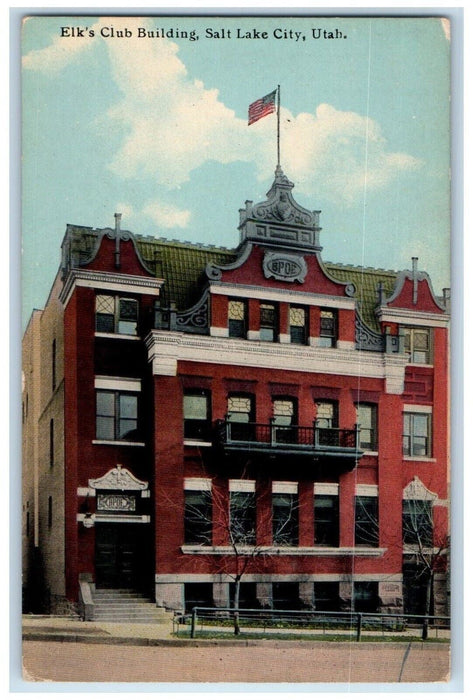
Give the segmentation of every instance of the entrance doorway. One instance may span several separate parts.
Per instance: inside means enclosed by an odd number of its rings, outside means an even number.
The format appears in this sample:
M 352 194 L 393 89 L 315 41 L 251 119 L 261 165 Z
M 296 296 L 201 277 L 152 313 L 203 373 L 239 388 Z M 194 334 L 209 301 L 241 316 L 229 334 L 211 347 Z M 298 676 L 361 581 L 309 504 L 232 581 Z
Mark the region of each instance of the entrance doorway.
M 95 567 L 96 584 L 97 588 L 131 588 L 143 591 L 151 558 L 151 551 L 148 546 L 149 538 L 149 531 L 147 527 L 139 524 L 105 523 L 97 523 L 96 528 Z

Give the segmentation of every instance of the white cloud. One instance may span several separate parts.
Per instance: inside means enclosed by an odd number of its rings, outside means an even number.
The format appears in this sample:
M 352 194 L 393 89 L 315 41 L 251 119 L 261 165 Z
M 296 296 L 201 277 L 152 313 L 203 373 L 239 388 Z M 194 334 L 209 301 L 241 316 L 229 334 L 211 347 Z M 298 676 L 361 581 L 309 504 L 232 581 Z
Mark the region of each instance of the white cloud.
M 174 206 L 161 201 L 153 201 L 145 205 L 143 209 L 143 214 L 151 219 L 159 226 L 166 229 L 179 228 L 186 228 L 190 222 L 191 212 L 187 210 L 181 210 Z
M 102 123 L 105 129 L 125 134 L 109 168 L 118 175 L 125 178 L 152 177 L 161 185 L 174 189 L 189 180 L 193 172 L 210 160 L 224 164 L 239 161 L 254 163 L 259 180 L 267 180 L 276 164 L 275 116 L 266 117 L 250 127 L 220 100 L 218 89 L 207 89 L 201 81 L 191 79 L 174 43 L 165 39 L 143 40 L 136 37 L 138 26 L 153 26 L 144 18 L 116 17 L 113 21 L 114 30 L 127 27 L 133 31 L 133 38 L 105 40 L 109 56 L 112 76 L 121 93 L 118 102 L 110 108 Z M 328 104 L 320 104 L 314 112 L 295 115 L 285 109 L 281 109 L 281 159 L 284 170 L 303 193 L 350 205 L 367 191 L 384 189 L 397 177 L 420 166 L 419 161 L 405 153 L 390 152 L 380 127 L 375 121 L 358 114 L 339 110 Z M 26 67 L 48 70 L 56 69 L 79 55 L 79 49 L 73 48 L 65 57 L 63 44 L 56 39 L 51 46 L 38 52 L 32 52 L 25 57 Z M 166 215 L 160 210 L 161 221 L 180 221 L 174 225 L 183 226 L 187 212 L 177 212 L 170 207 Z M 97 36 L 104 23 L 110 25 L 110 17 L 93 25 Z M 81 42 L 69 42 L 68 47 L 87 46 Z

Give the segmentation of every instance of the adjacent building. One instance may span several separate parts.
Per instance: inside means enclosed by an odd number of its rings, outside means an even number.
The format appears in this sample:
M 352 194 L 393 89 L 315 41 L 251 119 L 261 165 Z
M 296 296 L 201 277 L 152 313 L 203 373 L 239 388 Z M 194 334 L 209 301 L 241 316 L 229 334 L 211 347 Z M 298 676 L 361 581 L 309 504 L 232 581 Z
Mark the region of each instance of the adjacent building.
M 228 606 L 238 594 L 239 606 L 425 612 L 425 605 L 438 614 L 447 613 L 448 511 L 449 348 L 447 294 L 437 298 L 427 274 L 418 270 L 415 258 L 410 269 L 399 273 L 323 262 L 318 214 L 301 207 L 292 196 L 293 185 L 278 167 L 266 201 L 240 209 L 240 242 L 234 250 L 139 236 L 122 229 L 119 213 L 112 228 L 96 229 L 68 224 L 62 246 L 61 265 L 44 311 L 34 311 L 24 339 L 24 580 L 28 601 L 41 584 L 55 603 L 80 604 L 86 594 L 100 588 L 131 588 L 146 591 L 159 606 L 182 611 L 195 605 Z

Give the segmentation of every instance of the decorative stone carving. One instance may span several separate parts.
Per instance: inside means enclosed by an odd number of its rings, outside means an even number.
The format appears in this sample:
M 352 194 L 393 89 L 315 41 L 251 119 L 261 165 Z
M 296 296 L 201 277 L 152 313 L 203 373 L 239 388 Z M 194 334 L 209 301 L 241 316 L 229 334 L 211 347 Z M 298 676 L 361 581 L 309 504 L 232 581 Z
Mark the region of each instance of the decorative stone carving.
M 297 281 L 303 284 L 307 271 L 307 265 L 303 256 L 297 255 L 293 255 L 282 252 L 266 252 L 263 261 L 263 271 L 266 278 L 272 278 L 288 282 L 292 282 Z
M 110 470 L 103 476 L 96 479 L 89 479 L 88 483 L 89 487 L 99 490 L 109 490 L 114 491 L 119 490 L 126 491 L 144 491 L 148 489 L 148 482 L 138 480 L 128 469 L 124 468 L 120 465 L 117 465 L 116 467 Z
M 423 483 L 416 475 L 413 480 L 404 488 L 403 493 L 403 499 L 408 500 L 428 500 L 433 501 L 437 499 L 437 494 L 429 490 Z
M 259 241 L 282 244 L 314 252 L 321 249 L 319 245 L 318 235 L 320 230 L 319 223 L 319 211 L 311 211 L 304 208 L 295 201 L 291 191 L 294 185 L 284 174 L 279 165 L 275 173 L 275 179 L 267 195 L 267 200 L 253 205 L 252 201 L 246 201 L 246 208 L 240 210 L 240 228 L 242 241 Z

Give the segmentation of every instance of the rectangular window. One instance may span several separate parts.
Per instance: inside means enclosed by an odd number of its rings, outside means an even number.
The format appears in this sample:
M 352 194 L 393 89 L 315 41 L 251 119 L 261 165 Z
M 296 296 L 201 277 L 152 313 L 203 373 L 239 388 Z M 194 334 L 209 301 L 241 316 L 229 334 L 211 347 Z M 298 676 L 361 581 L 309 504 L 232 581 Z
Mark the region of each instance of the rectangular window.
M 433 524 L 432 505 L 431 501 L 423 500 L 403 500 L 403 515 L 402 519 L 403 527 L 403 540 L 404 544 L 413 544 L 419 547 L 431 547 L 433 543 Z
M 284 399 L 273 399 L 272 439 L 278 443 L 293 444 L 297 444 L 297 428 L 289 426 L 297 426 L 297 408 L 295 399 Z
M 49 464 L 50 468 L 53 468 L 54 464 L 54 419 L 50 419 L 49 432 Z
M 317 545 L 324 546 L 339 547 L 339 497 L 335 495 L 316 494 L 314 500 L 315 543 Z
M 377 547 L 379 543 L 378 505 L 378 498 L 374 496 L 355 496 L 355 546 L 370 546 Z
M 106 333 L 115 333 L 127 335 L 137 335 L 138 329 L 138 302 L 134 299 L 124 298 L 110 295 L 96 294 L 96 331 Z
M 314 582 L 314 606 L 316 610 L 327 611 L 340 611 L 341 600 L 339 594 L 339 581 L 333 581 L 325 582 Z
M 290 342 L 296 344 L 307 344 L 308 337 L 307 328 L 307 313 L 306 308 L 291 306 L 289 310 L 289 318 Z
M 56 339 L 53 339 L 52 344 L 52 356 L 51 360 L 52 382 L 52 388 L 53 392 L 56 387 L 56 380 L 57 382 L 56 375 Z
M 432 345 L 431 330 L 427 328 L 404 327 L 404 326 L 400 328 L 400 334 L 404 339 L 404 351 L 409 357 L 409 362 L 413 364 L 430 364 L 432 361 Z
M 185 491 L 184 532 L 185 544 L 197 544 L 210 545 L 212 538 L 212 513 L 211 490 L 203 491 Z
M 363 404 L 359 403 L 356 408 L 357 416 L 356 420 L 359 430 L 359 448 L 373 451 L 377 449 L 377 406 L 369 404 Z
M 236 492 L 232 491 L 230 494 L 230 524 L 231 538 L 233 543 L 253 545 L 256 543 L 256 501 L 254 492 Z
M 316 440 L 319 445 L 334 446 L 339 446 L 338 413 L 338 403 L 329 401 L 317 401 L 315 405 L 316 409 L 316 417 L 315 421 L 316 435 Z
M 48 528 L 52 528 L 53 516 L 53 511 L 52 496 L 48 496 Z
M 281 494 L 273 493 L 272 504 L 273 532 L 273 543 L 278 545 L 289 546 L 298 546 L 298 499 L 297 494 L 287 493 Z
M 229 299 L 228 304 L 228 311 L 229 337 L 236 338 L 247 338 L 247 306 L 245 300 Z
M 209 440 L 211 435 L 211 422 L 210 395 L 205 390 L 186 390 L 183 399 L 184 423 L 184 437 L 190 439 L 205 440 Z
M 319 345 L 322 347 L 335 347 L 337 339 L 337 311 L 326 309 L 320 309 L 320 322 Z
M 254 410 L 253 397 L 242 395 L 233 395 L 228 397 L 227 404 L 227 419 L 230 424 L 230 435 L 232 440 L 248 440 L 253 438 L 254 434 L 254 425 L 251 424 L 254 418 Z
M 377 612 L 379 608 L 378 586 L 378 582 L 366 581 L 359 581 L 353 583 L 353 594 L 354 596 L 353 607 L 356 612 Z
M 277 316 L 276 307 L 274 304 L 262 303 L 260 305 L 260 340 L 272 342 L 277 341 Z
M 431 457 L 431 414 L 426 414 L 414 412 L 410 413 L 407 412 L 403 414 L 403 455 L 413 457 Z
M 97 439 L 115 441 L 113 440 L 134 441 L 139 440 L 138 429 L 138 395 L 118 391 L 98 390 L 96 393 L 96 435 Z

